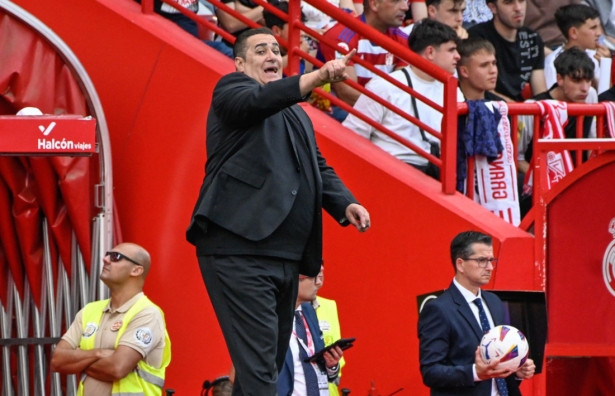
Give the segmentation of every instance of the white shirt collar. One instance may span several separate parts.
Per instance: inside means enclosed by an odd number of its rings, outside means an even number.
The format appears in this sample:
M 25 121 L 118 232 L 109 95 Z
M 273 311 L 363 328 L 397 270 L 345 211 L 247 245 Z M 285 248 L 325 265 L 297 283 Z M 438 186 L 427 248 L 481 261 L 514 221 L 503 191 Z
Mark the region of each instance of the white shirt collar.
M 454 278 L 453 281 L 454 284 L 458 289 L 464 298 L 468 303 L 473 303 L 473 302 L 476 298 L 480 298 L 482 299 L 481 295 L 481 291 L 479 287 L 478 293 L 479 294 L 475 295 L 469 290 L 464 287 Z

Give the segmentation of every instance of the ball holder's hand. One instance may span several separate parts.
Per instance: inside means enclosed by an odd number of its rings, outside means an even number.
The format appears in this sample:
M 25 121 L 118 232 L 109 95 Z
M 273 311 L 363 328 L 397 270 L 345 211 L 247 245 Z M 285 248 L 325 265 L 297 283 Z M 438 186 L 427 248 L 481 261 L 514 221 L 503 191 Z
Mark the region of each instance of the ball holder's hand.
M 497 365 L 500 363 L 500 359 L 494 359 L 491 363 L 487 364 L 482 358 L 480 352 L 480 347 L 477 347 L 475 354 L 475 363 L 476 373 L 478 377 L 482 380 L 497 378 L 505 378 L 515 372 L 509 369 L 497 369 Z
M 337 59 L 326 62 L 318 71 L 318 75 L 321 80 L 323 84 L 326 83 L 336 83 L 345 81 L 348 77 L 348 74 L 346 72 L 346 67 L 351 58 L 357 53 L 356 49 L 353 49 L 346 55 L 340 59 Z
M 532 377 L 534 375 L 536 367 L 533 360 L 531 359 L 527 359 L 526 361 L 516 373 L 516 376 L 521 379 L 528 379 Z

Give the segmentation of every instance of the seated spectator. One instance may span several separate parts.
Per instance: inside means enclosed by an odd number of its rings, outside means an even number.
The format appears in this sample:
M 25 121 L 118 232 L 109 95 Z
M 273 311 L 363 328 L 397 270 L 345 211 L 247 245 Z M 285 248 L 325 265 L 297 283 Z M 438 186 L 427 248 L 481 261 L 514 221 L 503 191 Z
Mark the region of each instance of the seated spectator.
M 566 39 L 566 43 L 555 50 L 545 58 L 545 78 L 547 87 L 552 87 L 556 82 L 556 72 L 553 64 L 555 59 L 565 50 L 572 47 L 577 47 L 587 52 L 594 63 L 594 87 L 597 87 L 597 80 L 600 74 L 599 58 L 611 56 L 607 48 L 597 44 L 601 33 L 598 11 L 586 5 L 577 4 L 560 7 L 555 14 L 555 18 L 558 26 Z
M 554 64 L 557 74 L 557 84 L 550 89 L 534 97 L 528 101 L 551 100 L 556 100 L 569 103 L 597 103 L 597 94 L 591 83 L 594 77 L 594 64 L 587 54 L 576 46 L 565 51 L 555 60 Z M 519 121 L 518 169 L 521 174 L 527 173 L 530 167 L 530 163 L 533 153 L 533 147 L 534 120 L 533 116 L 520 116 Z M 583 138 L 596 138 L 595 117 L 585 117 L 583 123 Z M 569 117 L 564 129 L 565 138 L 576 138 L 576 117 Z M 521 197 L 521 216 L 525 215 L 531 207 L 531 196 L 526 195 Z M 574 152 L 570 152 L 573 162 L 575 158 Z
M 493 18 L 493 16 L 489 8 L 486 4 L 485 0 L 467 0 L 466 8 L 463 14 L 463 27 L 467 29 L 479 23 L 487 22 Z
M 175 23 L 186 32 L 197 38 L 198 38 L 198 27 L 196 22 L 183 14 L 170 5 L 165 3 L 160 0 L 154 0 L 154 11 L 165 18 Z M 198 0 L 173 0 L 177 3 L 196 14 L 199 9 L 199 4 Z M 135 0 L 140 4 L 141 4 L 141 0 Z
M 527 4 L 527 10 L 526 14 L 525 25 L 538 33 L 543 40 L 547 49 L 555 48 L 561 45 L 565 42 L 565 38 L 556 23 L 554 15 L 558 8 L 563 6 L 580 3 L 580 0 L 559 0 L 555 1 L 533 0 L 526 0 Z
M 288 23 L 271 12 L 267 10 L 264 10 L 263 14 L 266 26 L 272 30 L 275 35 L 281 37 L 283 40 L 288 41 Z M 284 1 L 270 4 L 286 14 L 288 14 L 289 2 Z M 302 31 L 300 45 L 301 50 L 309 53 L 311 47 Z M 283 67 L 286 68 L 288 64 L 288 52 L 286 48 L 281 45 L 280 47 L 283 61 Z M 305 67 L 305 62 L 301 59 L 300 68 L 300 74 L 303 74 Z M 302 21 L 305 22 L 305 16 L 302 11 Z
M 462 26 L 463 18 L 463 14 L 466 7 L 466 0 L 426 0 L 428 18 L 445 24 L 453 28 L 460 39 L 465 39 L 468 35 L 466 30 Z M 412 24 L 400 29 L 409 36 L 415 24 Z
M 583 0 L 584 3 L 598 11 L 604 32 L 604 43 L 611 51 L 615 50 L 615 13 L 613 13 L 614 5 L 613 0 Z
M 338 43 L 339 47 L 346 50 L 358 49 L 354 59 L 363 59 L 378 68 L 388 73 L 396 69 L 406 66 L 405 62 L 386 51 L 381 47 L 341 24 L 339 22 L 326 32 L 324 36 Z M 365 12 L 356 19 L 383 33 L 393 40 L 407 46 L 407 36 L 399 28 L 402 24 L 405 13 L 408 8 L 406 1 L 392 0 L 364 0 Z M 356 64 L 351 59 L 346 68 L 349 79 L 364 86 L 374 75 L 371 71 L 360 65 Z M 344 83 L 332 84 L 333 92 L 342 100 L 352 106 L 360 95 L 358 91 Z M 321 42 L 319 48 L 319 56 L 326 62 L 342 55 L 339 51 Z
M 473 37 L 462 41 L 458 47 L 460 58 L 458 65 L 459 87 L 463 94 L 466 100 L 476 100 L 499 101 L 504 100 L 490 91 L 495 89 L 498 73 L 495 50 L 492 44 L 487 40 Z
M 454 73 L 459 57 L 457 50 L 457 35 L 452 28 L 439 22 L 426 19 L 414 28 L 408 40 L 410 49 L 428 61 L 450 73 Z M 439 139 L 425 133 L 418 126 L 366 96 L 361 94 L 355 105 L 354 109 L 423 149 L 426 152 L 430 152 L 433 144 L 439 145 Z M 367 89 L 394 106 L 414 116 L 437 131 L 441 130 L 442 114 L 420 100 L 412 98 L 409 94 L 380 77 L 376 77 L 366 85 Z M 427 159 L 351 114 L 342 124 L 370 141 L 392 155 L 426 173 L 428 165 Z M 408 66 L 400 70 L 393 72 L 390 76 L 403 84 L 411 85 L 413 89 L 441 105 L 443 101 L 443 84 L 424 72 L 413 66 Z M 458 90 L 458 101 L 463 101 L 463 94 Z M 418 111 L 414 111 L 413 101 Z
M 264 25 L 263 14 L 263 7 L 255 3 L 251 0 L 221 0 L 225 5 L 241 14 L 251 20 L 261 25 Z M 217 8 L 216 10 L 216 14 L 219 26 L 226 31 L 237 37 L 245 31 L 251 29 L 245 23 L 237 19 L 226 12 Z M 216 43 L 220 43 L 215 48 L 221 52 L 226 53 L 230 50 L 232 54 L 233 44 L 219 37 Z
M 531 89 L 534 95 L 544 92 L 546 88 L 544 77 L 544 43 L 538 34 L 530 29 L 523 26 L 525 17 L 526 7 L 525 0 L 487 0 L 487 4 L 492 12 L 494 18 L 490 21 L 481 23 L 472 27 L 468 31 L 470 37 L 480 37 L 490 41 L 496 49 L 498 70 L 498 79 L 496 87 L 496 93 L 511 102 L 522 100 L 522 92 L 526 84 L 530 83 Z
M 310 4 L 302 0 L 301 7 L 306 18 L 305 25 L 320 32 L 322 34 L 337 22 L 332 17 Z M 358 15 L 355 10 L 353 0 L 327 0 L 329 3 L 354 16 Z

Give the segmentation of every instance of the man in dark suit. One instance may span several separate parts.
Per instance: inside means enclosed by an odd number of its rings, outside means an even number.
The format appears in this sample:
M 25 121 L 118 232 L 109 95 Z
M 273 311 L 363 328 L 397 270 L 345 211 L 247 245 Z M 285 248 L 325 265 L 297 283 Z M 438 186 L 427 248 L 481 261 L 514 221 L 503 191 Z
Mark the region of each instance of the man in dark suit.
M 325 348 L 324 339 L 315 310 L 312 303 L 316 298 L 316 293 L 322 285 L 322 280 L 321 276 L 313 277 L 308 277 L 301 275 L 299 279 L 299 288 L 293 325 L 293 332 L 286 354 L 285 360 L 280 372 L 277 384 L 278 396 L 291 396 L 295 394 L 310 396 L 320 396 L 329 394 L 329 388 L 328 383 L 336 380 L 340 371 L 339 362 L 344 354 L 340 347 L 335 347 L 323 354 L 324 358 L 314 363 L 305 363 L 304 359 Z
M 354 54 L 328 62 L 319 70 L 311 73 L 282 79 L 282 61 L 279 45 L 268 28 L 249 30 L 238 37 L 234 47 L 236 72 L 223 77 L 215 87 L 207 125 L 207 153 L 206 174 L 187 234 L 187 239 L 196 246 L 201 272 L 236 370 L 233 395 L 275 396 L 277 375 L 284 360 L 292 328 L 292 319 L 297 294 L 298 274 L 317 276 L 322 262 L 322 208 L 343 225 L 352 224 L 361 232 L 370 227 L 369 213 L 357 201 L 321 155 L 317 147 L 312 125 L 307 115 L 297 104 L 313 89 L 328 82 L 340 82 L 346 79 L 345 65 Z
M 421 374 L 425 385 L 431 388 L 431 395 L 438 396 L 450 395 L 495 396 L 521 395 L 518 388 L 520 380 L 532 377 L 536 368 L 531 358 L 516 372 L 506 369 L 496 369 L 499 359 L 488 365 L 481 358 L 478 346 L 485 332 L 486 325 L 481 325 L 481 315 L 490 328 L 504 323 L 504 308 L 500 299 L 494 294 L 479 289 L 489 281 L 497 259 L 493 258 L 492 237 L 478 232 L 470 231 L 461 233 L 454 238 L 451 244 L 451 257 L 455 272 L 455 277 L 449 288 L 439 297 L 425 305 L 420 314 L 418 328 L 420 347 L 419 353 Z

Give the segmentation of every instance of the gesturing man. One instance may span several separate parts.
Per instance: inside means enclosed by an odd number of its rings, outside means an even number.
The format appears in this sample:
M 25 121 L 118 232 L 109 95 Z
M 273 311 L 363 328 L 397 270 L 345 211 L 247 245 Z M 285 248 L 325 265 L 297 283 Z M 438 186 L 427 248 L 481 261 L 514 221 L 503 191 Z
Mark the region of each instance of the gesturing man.
M 468 231 L 458 234 L 451 243 L 450 252 L 455 272 L 455 276 L 449 288 L 436 299 L 425 305 L 419 316 L 418 332 L 419 338 L 419 355 L 421 375 L 426 386 L 430 387 L 432 396 L 445 395 L 501 396 L 520 395 L 518 380 L 531 378 L 536 370 L 532 359 L 528 359 L 520 369 L 514 373 L 507 369 L 496 369 L 499 359 L 488 365 L 482 361 L 478 346 L 486 330 L 479 317 L 485 315 L 490 327 L 504 324 L 504 307 L 502 301 L 494 294 L 480 289 L 489 282 L 497 259 L 493 257 L 492 238 L 480 232 Z
M 165 370 L 171 359 L 170 341 L 165 328 L 164 316 L 161 310 L 146 297 L 142 291 L 145 280 L 150 268 L 150 255 L 144 248 L 131 243 L 124 243 L 117 246 L 103 258 L 104 263 L 100 278 L 110 290 L 110 299 L 97 301 L 88 304 L 77 314 L 75 319 L 53 352 L 51 363 L 52 371 L 68 374 L 83 373 L 79 386 L 78 395 L 89 396 L 134 395 L 155 396 L 161 395 L 165 377 Z
M 206 174 L 187 234 L 187 239 L 195 245 L 203 278 L 227 344 L 236 372 L 233 395 L 275 396 L 277 375 L 282 366 L 291 334 L 299 274 L 316 277 L 322 263 L 322 208 L 343 225 L 353 224 L 359 231 L 366 231 L 371 224 L 367 209 L 361 206 L 321 155 L 317 147 L 312 125 L 307 115 L 297 104 L 313 89 L 327 82 L 342 82 L 349 76 L 344 69 L 355 51 L 340 59 L 329 61 L 319 71 L 282 79 L 282 60 L 278 43 L 269 29 L 261 28 L 248 31 L 239 36 L 234 47 L 236 72 L 223 77 L 215 87 L 207 125 L 207 153 Z

